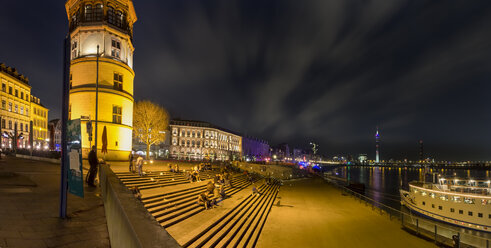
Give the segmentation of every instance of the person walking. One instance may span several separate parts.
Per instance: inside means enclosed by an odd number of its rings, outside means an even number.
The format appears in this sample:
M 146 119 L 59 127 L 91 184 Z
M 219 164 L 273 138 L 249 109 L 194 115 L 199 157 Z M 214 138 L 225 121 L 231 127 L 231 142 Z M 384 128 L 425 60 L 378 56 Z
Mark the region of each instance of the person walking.
M 134 153 L 130 152 L 129 157 L 129 172 L 133 173 L 134 172 L 133 163 L 133 158 L 134 160 L 133 154 Z
M 137 158 L 136 165 L 138 172 L 139 176 L 143 176 L 142 168 L 143 166 L 143 159 L 141 155 Z
M 88 159 L 90 167 L 89 172 L 89 174 L 87 182 L 89 186 L 96 187 L 96 186 L 94 183 L 95 178 L 97 174 L 98 159 L 96 153 L 96 147 L 94 146 L 92 146 L 92 148 L 88 155 Z

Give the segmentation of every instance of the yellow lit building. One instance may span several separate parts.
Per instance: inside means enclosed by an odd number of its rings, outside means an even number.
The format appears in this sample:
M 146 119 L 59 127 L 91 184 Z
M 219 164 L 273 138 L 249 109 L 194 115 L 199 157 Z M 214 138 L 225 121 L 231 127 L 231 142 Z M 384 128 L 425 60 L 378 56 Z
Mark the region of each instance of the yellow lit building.
M 70 89 L 69 118 L 74 120 L 85 116 L 95 121 L 96 111 L 97 46 L 99 49 L 98 78 L 99 87 L 98 100 L 98 152 L 100 153 L 103 144 L 102 140 L 103 128 L 107 127 L 107 146 L 108 154 L 99 156 L 104 156 L 106 160 L 127 160 L 132 147 L 133 100 L 133 82 L 134 78 L 133 63 L 133 56 L 134 48 L 132 43 L 133 25 L 137 19 L 132 0 L 68 0 L 65 5 L 69 22 L 69 27 L 71 42 Z M 82 120 L 82 144 L 85 158 L 94 140 L 89 141 L 85 123 L 87 122 Z M 95 140 L 95 129 L 92 134 Z M 93 122 L 93 130 L 95 127 L 95 122 Z
M 1 142 L 2 148 L 14 148 L 13 139 L 17 129 L 17 148 L 30 148 L 30 136 L 31 126 L 33 129 L 33 140 L 34 148 L 42 149 L 46 149 L 47 139 L 47 131 L 48 109 L 41 104 L 40 99 L 32 96 L 28 78 L 22 75 L 14 68 L 8 67 L 4 64 L 0 62 L 0 82 L 2 87 L 0 92 L 1 102 L 1 107 L 0 111 L 2 135 Z
M 48 120 L 48 109 L 42 105 L 40 99 L 31 95 L 30 103 L 31 114 L 30 112 L 32 123 L 32 129 L 33 143 L 34 149 L 41 149 L 45 150 L 49 149 Z

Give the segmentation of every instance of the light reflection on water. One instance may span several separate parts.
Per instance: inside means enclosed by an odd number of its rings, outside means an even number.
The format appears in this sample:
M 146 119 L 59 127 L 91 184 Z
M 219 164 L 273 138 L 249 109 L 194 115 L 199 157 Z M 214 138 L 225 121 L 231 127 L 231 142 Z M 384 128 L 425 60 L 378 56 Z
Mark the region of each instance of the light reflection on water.
M 401 188 L 408 190 L 408 183 L 412 181 L 424 181 L 424 169 L 420 168 L 402 167 L 371 167 L 349 166 L 345 166 L 334 169 L 338 177 L 344 178 L 351 182 L 360 183 L 365 184 L 365 195 L 375 200 L 376 201 L 397 209 L 401 209 L 399 190 Z M 440 173 L 444 177 L 454 177 L 490 180 L 490 172 L 486 170 L 445 169 L 431 169 L 430 172 Z

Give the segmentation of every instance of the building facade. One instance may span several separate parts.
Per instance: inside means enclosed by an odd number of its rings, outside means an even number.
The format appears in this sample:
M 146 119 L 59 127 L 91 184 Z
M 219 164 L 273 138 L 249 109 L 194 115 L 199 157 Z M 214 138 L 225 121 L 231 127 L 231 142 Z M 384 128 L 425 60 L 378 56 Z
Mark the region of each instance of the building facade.
M 49 149 L 49 141 L 50 141 L 48 129 L 48 109 L 44 106 L 42 104 L 39 98 L 31 95 L 30 104 L 31 114 L 30 112 L 32 123 L 32 129 L 33 145 L 35 149 L 40 149 L 45 150 Z
M 62 129 L 61 120 L 59 119 L 55 119 L 48 122 L 48 128 L 50 143 L 49 141 L 50 146 L 50 150 L 59 151 L 61 151 L 61 145 Z
M 239 160 L 242 154 L 242 137 L 239 135 L 206 122 L 199 121 L 179 120 L 171 120 L 169 125 L 170 127 L 171 134 L 170 157 L 177 159 L 196 160 L 218 160 L 222 161 L 229 160 Z
M 33 148 L 44 149 L 45 147 L 47 135 L 46 130 L 47 127 L 48 109 L 42 105 L 40 99 L 32 96 L 28 78 L 18 72 L 15 68 L 9 67 L 0 62 L 0 82 L 2 87 L 0 92 L 1 104 L 0 116 L 1 120 L 1 148 L 24 148 L 29 149 L 31 145 L 31 137 L 38 141 Z M 34 123 L 38 124 L 42 128 L 34 129 Z M 35 107 L 36 113 L 32 112 Z M 37 116 L 38 112 L 41 116 Z
M 283 161 L 285 162 L 293 160 L 291 158 L 291 156 L 289 146 L 287 143 L 282 143 L 271 148 L 272 154 L 272 160 L 275 161 Z
M 71 43 L 70 86 L 69 119 L 82 119 L 82 138 L 83 156 L 86 157 L 94 141 L 89 141 L 85 119 L 89 118 L 94 121 L 92 135 L 95 140 L 96 96 L 96 80 L 98 84 L 98 121 L 97 136 L 98 142 L 97 149 L 99 153 L 102 147 L 102 134 L 105 126 L 107 130 L 107 153 L 104 157 L 108 160 L 127 160 L 132 148 L 133 98 L 133 81 L 135 75 L 133 69 L 133 56 L 134 48 L 132 43 L 133 33 L 133 25 L 137 19 L 132 0 L 68 0 L 65 5 L 68 18 Z
M 252 137 L 244 136 L 242 139 L 242 150 L 243 160 L 250 161 L 264 161 L 269 159 L 270 157 L 270 147 L 267 141 L 262 140 Z

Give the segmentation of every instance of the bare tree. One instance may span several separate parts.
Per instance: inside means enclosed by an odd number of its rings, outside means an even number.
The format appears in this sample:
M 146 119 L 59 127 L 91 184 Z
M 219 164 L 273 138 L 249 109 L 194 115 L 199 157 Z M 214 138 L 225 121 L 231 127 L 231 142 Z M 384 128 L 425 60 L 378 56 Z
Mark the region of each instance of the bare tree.
M 133 135 L 135 139 L 145 144 L 146 144 L 146 156 L 148 160 L 151 145 L 157 144 L 163 142 L 165 139 L 169 122 L 169 115 L 167 111 L 162 107 L 152 102 L 147 100 L 135 102 L 133 113 Z

